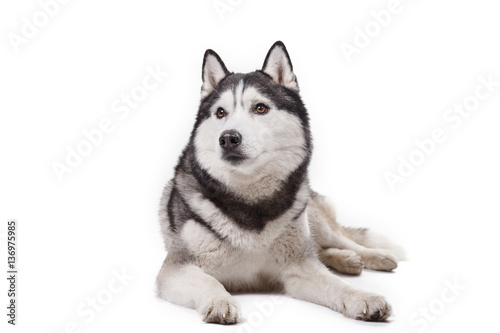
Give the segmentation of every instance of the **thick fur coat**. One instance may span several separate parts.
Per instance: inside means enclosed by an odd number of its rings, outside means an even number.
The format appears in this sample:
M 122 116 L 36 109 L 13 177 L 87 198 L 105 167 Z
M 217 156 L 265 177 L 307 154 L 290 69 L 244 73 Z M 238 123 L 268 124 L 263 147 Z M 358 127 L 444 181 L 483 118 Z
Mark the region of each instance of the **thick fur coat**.
M 344 228 L 337 223 L 333 208 L 324 197 L 312 191 L 309 185 L 307 169 L 311 158 L 312 146 L 308 113 L 300 97 L 298 85 L 288 53 L 283 43 L 277 41 L 268 52 L 261 70 L 245 74 L 229 72 L 219 56 L 213 50 L 207 50 L 203 59 L 201 101 L 197 117 L 190 139 L 179 160 L 174 177 L 164 189 L 160 207 L 161 226 L 168 253 L 157 279 L 158 293 L 161 298 L 197 310 L 206 322 L 229 324 L 238 322 L 240 315 L 239 306 L 229 291 L 281 291 L 293 297 L 326 306 L 351 318 L 375 321 L 385 320 L 391 313 L 391 307 L 384 297 L 353 288 L 331 272 L 327 267 L 348 274 L 360 274 L 363 268 L 387 271 L 395 269 L 400 256 L 399 248 L 363 229 Z

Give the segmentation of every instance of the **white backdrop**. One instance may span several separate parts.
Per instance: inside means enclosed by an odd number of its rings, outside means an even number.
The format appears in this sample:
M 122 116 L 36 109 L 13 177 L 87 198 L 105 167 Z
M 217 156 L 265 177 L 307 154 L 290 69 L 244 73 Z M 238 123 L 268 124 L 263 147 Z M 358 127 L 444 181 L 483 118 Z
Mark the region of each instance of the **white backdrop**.
M 0 205 L 2 265 L 6 274 L 6 232 L 9 219 L 18 220 L 18 245 L 17 326 L 7 324 L 7 279 L 1 278 L 2 332 L 6 326 L 10 332 L 190 332 L 213 331 L 236 332 L 338 331 L 347 332 L 450 332 L 460 330 L 490 331 L 497 313 L 498 285 L 493 272 L 499 250 L 496 228 L 500 218 L 499 207 L 500 81 L 499 6 L 488 0 L 460 1 L 398 0 L 354 1 L 287 1 L 237 0 L 173 1 L 24 0 L 0 4 L 0 115 Z M 158 224 L 157 209 L 162 187 L 173 174 L 173 168 L 192 128 L 199 100 L 202 56 L 207 47 L 217 51 L 231 71 L 245 72 L 260 68 L 268 48 L 278 39 L 286 44 L 310 115 L 315 147 L 310 173 L 312 187 L 334 199 L 342 223 L 380 230 L 407 248 L 408 258 L 394 273 L 365 272 L 359 277 L 345 277 L 350 283 L 387 296 L 396 313 L 388 323 L 365 323 L 348 319 L 325 308 L 286 297 L 267 295 L 238 295 L 246 322 L 237 326 L 223 327 L 203 323 L 196 312 L 154 298 L 155 277 L 165 255 Z

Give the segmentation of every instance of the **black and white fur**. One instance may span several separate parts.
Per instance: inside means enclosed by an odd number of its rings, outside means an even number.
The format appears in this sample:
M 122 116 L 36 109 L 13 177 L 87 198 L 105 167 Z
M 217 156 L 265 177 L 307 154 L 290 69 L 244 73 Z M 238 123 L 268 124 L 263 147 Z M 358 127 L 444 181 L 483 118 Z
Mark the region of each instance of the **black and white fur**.
M 310 189 L 307 171 L 311 156 L 312 146 L 308 114 L 299 94 L 299 89 L 289 56 L 283 43 L 277 41 L 268 52 L 261 70 L 245 74 L 230 73 L 218 55 L 213 50 L 207 50 L 203 59 L 201 102 L 191 137 L 179 160 L 174 177 L 165 187 L 160 208 L 161 225 L 168 253 L 157 279 L 158 293 L 161 298 L 197 310 L 206 322 L 229 324 L 238 322 L 241 310 L 229 291 L 281 291 L 293 297 L 326 306 L 351 318 L 375 321 L 385 320 L 391 313 L 391 307 L 383 297 L 353 288 L 329 271 L 327 266 L 344 273 L 360 274 L 363 267 L 377 270 L 390 271 L 397 267 L 398 248 L 363 229 L 348 229 L 337 224 L 332 206 L 325 199 Z

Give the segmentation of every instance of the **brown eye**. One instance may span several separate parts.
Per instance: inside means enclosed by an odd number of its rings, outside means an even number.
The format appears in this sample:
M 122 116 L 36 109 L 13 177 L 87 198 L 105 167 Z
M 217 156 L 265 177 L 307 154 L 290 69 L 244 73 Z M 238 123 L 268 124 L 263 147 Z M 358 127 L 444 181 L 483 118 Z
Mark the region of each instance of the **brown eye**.
M 262 114 L 266 113 L 268 111 L 268 107 L 265 105 L 261 103 L 260 103 L 256 105 L 255 110 L 257 113 Z
M 222 107 L 219 107 L 217 110 L 216 115 L 218 119 L 219 117 L 219 119 L 224 117 L 226 116 L 226 112 L 225 111 Z

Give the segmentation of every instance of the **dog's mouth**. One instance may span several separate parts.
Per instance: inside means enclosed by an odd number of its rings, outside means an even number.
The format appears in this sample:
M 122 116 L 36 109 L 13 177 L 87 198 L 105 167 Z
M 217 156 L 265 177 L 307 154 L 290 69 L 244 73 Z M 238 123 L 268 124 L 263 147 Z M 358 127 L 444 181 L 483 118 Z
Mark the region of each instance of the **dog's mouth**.
M 246 156 L 246 155 L 240 152 L 236 151 L 224 151 L 222 155 L 222 159 L 234 165 L 236 165 L 240 164 L 249 157 Z

